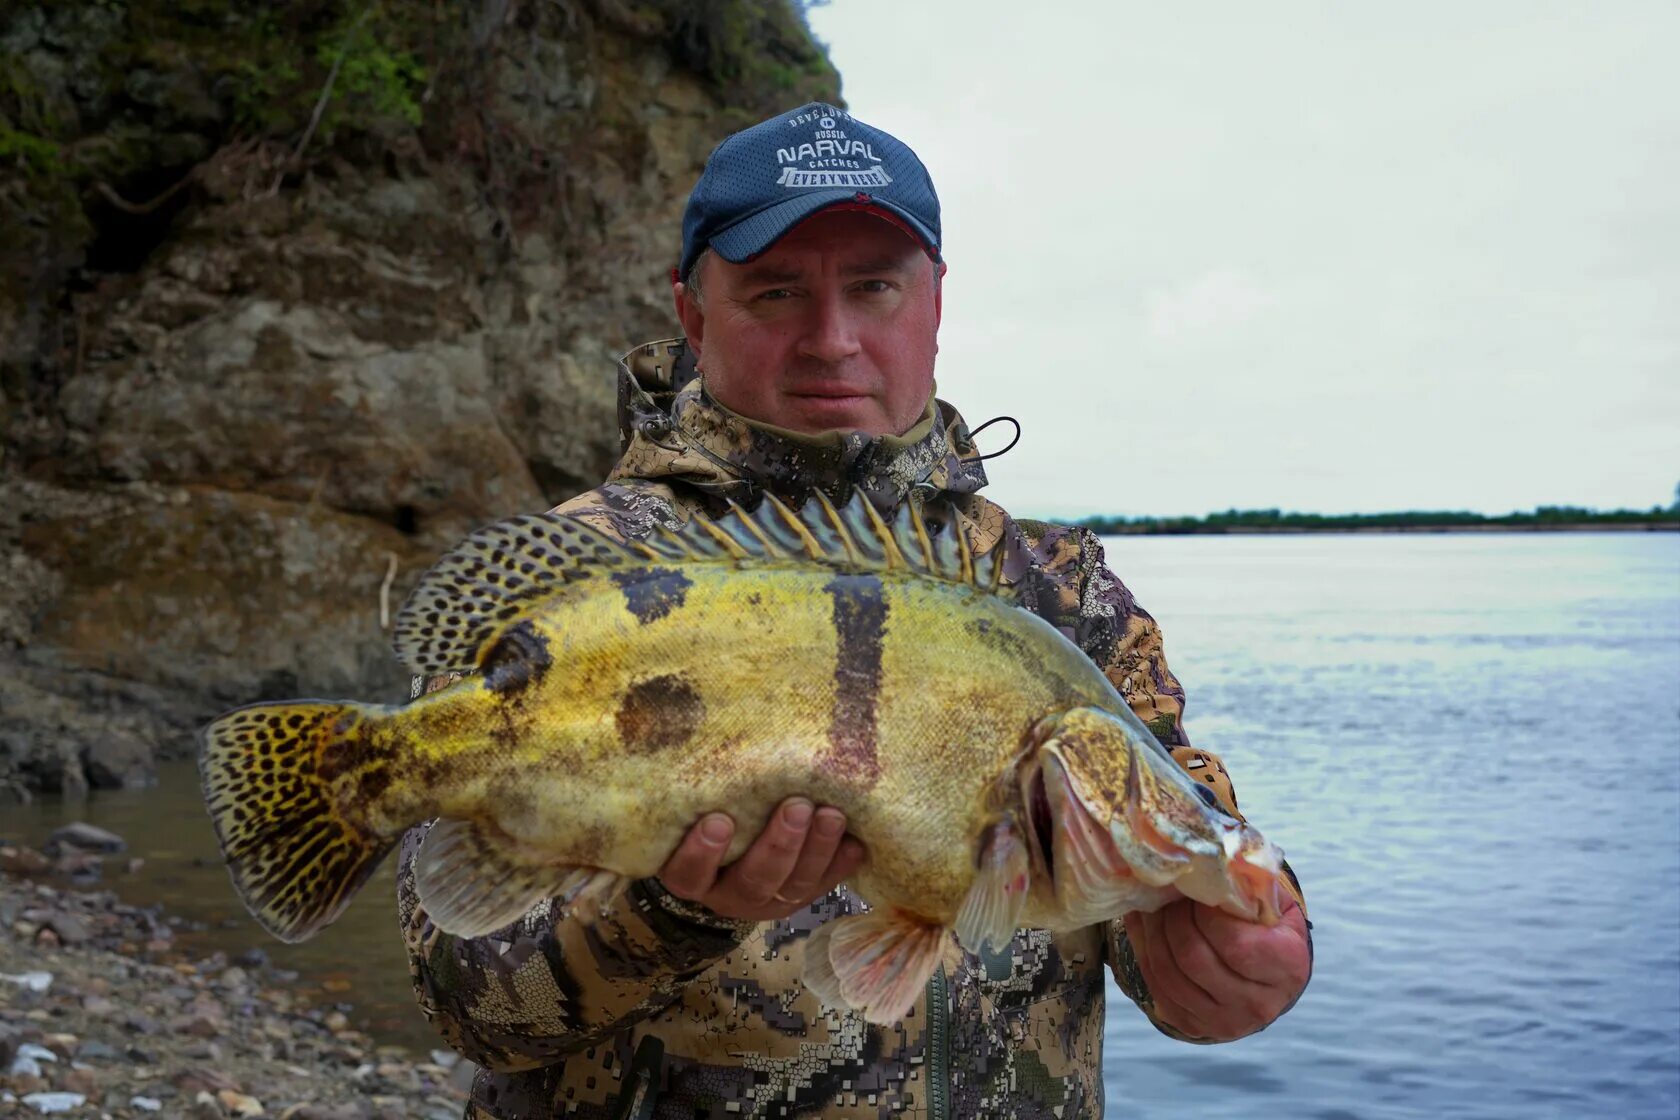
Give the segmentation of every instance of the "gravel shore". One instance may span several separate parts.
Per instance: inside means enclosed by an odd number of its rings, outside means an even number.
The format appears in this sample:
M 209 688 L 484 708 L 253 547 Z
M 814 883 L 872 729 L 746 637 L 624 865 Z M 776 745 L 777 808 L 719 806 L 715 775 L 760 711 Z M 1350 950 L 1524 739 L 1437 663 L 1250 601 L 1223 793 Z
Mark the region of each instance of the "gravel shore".
M 454 1120 L 461 1116 L 473 1069 L 446 1049 L 419 1056 L 399 1047 L 379 1045 L 357 1028 L 353 1006 L 309 1006 L 286 991 L 291 974 L 269 967 L 260 951 L 231 962 L 220 956 L 188 961 L 176 948 L 169 923 L 157 908 L 127 907 L 110 891 L 80 889 L 66 876 L 84 856 L 73 851 L 50 854 L 0 844 L 0 1116 L 175 1117 L 210 1120 L 228 1117 L 275 1117 L 284 1120 Z

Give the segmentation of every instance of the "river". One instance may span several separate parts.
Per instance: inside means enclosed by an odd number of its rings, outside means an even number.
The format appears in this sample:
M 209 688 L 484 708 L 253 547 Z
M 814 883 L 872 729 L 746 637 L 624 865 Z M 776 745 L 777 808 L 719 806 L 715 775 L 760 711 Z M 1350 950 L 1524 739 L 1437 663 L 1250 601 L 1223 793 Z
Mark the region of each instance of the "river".
M 1225 756 L 1246 814 L 1287 852 L 1304 885 L 1315 926 L 1316 977 L 1298 1007 L 1265 1033 L 1222 1047 L 1193 1047 L 1163 1038 L 1112 988 L 1105 1066 L 1110 1114 L 1152 1120 L 1577 1117 L 1672 1120 L 1680 1111 L 1680 534 L 1583 533 L 1109 538 L 1109 563 L 1164 626 L 1170 663 L 1188 690 L 1187 725 L 1195 742 Z M 154 791 L 99 794 L 85 805 L 34 804 L 5 829 L 37 843 L 60 822 L 84 818 L 125 835 L 146 865 L 110 883 L 132 902 L 164 901 L 174 913 L 208 924 L 190 943 L 235 953 L 259 944 L 325 1002 L 350 998 L 382 1039 L 428 1048 L 438 1043 L 413 1009 L 394 922 L 388 866 L 327 935 L 294 947 L 267 940 L 246 919 L 221 870 L 190 767 L 168 766 Z

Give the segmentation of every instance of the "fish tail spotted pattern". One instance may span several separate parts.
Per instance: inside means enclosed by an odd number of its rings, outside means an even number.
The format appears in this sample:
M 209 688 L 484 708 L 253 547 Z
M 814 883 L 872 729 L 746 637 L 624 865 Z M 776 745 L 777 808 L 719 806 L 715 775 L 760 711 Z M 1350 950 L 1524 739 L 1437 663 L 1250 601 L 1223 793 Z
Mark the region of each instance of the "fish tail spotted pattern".
M 390 780 L 390 772 L 371 746 L 361 706 L 320 701 L 303 701 L 238 708 L 215 720 L 204 730 L 199 765 L 209 813 L 235 886 L 250 910 L 273 935 L 287 942 L 302 941 L 336 919 L 396 839 L 381 837 L 332 793 L 335 782 L 342 774 L 353 777 L 357 799 L 373 798 Z

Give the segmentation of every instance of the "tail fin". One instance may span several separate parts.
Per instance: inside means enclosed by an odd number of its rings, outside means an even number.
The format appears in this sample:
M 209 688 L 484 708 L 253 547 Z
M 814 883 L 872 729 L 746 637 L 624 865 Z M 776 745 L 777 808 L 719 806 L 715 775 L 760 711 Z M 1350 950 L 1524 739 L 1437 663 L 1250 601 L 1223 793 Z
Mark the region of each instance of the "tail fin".
M 332 793 L 333 780 L 345 772 L 378 763 L 364 723 L 367 707 L 323 701 L 299 701 L 243 707 L 218 717 L 203 731 L 199 767 L 206 803 L 235 887 L 249 910 L 270 933 L 287 943 L 305 940 L 336 919 L 395 842 L 351 815 Z

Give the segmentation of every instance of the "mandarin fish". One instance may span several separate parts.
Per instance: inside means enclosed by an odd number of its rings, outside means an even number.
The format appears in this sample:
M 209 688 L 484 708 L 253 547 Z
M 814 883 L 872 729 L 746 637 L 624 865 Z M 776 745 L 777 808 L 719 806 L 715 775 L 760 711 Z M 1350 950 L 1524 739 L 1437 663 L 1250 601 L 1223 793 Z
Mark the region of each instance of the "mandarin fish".
M 976 557 L 951 510 L 933 519 L 908 502 L 887 518 L 859 495 L 841 509 L 818 493 L 797 512 L 774 498 L 627 544 L 563 514 L 522 515 L 480 530 L 435 564 L 409 598 L 393 630 L 398 656 L 428 677 L 474 669 L 457 683 L 400 706 L 314 700 L 256 704 L 225 713 L 204 730 L 199 764 L 208 807 L 235 886 L 253 915 L 280 940 L 303 941 L 333 921 L 407 829 L 435 818 L 414 864 L 418 901 L 439 930 L 468 938 L 501 929 L 547 900 L 586 922 L 633 879 L 655 876 L 697 818 L 722 809 L 738 824 L 727 858 L 738 858 L 783 798 L 796 794 L 842 809 L 868 856 L 849 882 L 871 909 L 827 922 L 810 936 L 803 978 L 825 1002 L 888 1024 L 908 1013 L 952 933 L 969 950 L 1004 946 L 1019 927 L 1069 930 L 1186 896 L 1269 926 L 1280 918 L 1282 854 L 1249 825 L 1225 813 L 1154 738 L 1091 659 L 1045 620 L 1017 606 L 1001 578 L 1000 547 Z

